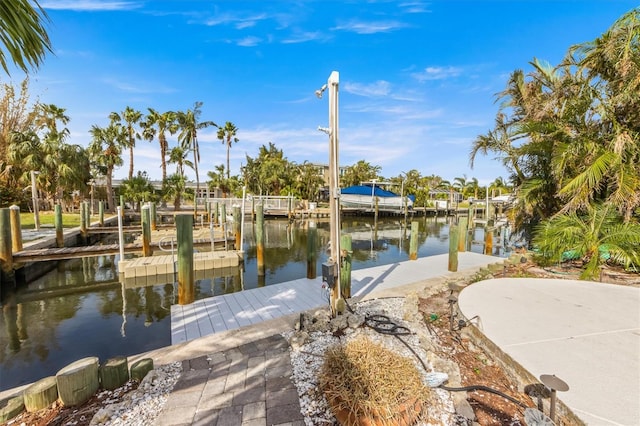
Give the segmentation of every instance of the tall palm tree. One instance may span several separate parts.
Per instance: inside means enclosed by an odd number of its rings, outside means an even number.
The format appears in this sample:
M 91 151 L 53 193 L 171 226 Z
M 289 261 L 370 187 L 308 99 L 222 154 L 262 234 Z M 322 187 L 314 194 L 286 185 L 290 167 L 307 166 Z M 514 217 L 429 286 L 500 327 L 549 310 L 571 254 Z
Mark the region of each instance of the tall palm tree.
M 227 121 L 223 127 L 218 127 L 217 138 L 222 141 L 222 143 L 226 145 L 226 166 L 227 180 L 230 179 L 230 150 L 232 143 L 236 143 L 240 140 L 236 136 L 237 131 L 237 127 L 231 122 Z
M 73 155 L 73 150 L 69 151 L 64 141 L 69 136 L 69 130 L 65 127 L 58 129 L 58 123 L 66 126 L 71 119 L 65 114 L 65 109 L 52 104 L 39 104 L 37 109 L 39 113 L 36 121 L 38 128 L 44 129 L 44 134 L 41 141 L 41 148 L 42 164 L 39 170 L 41 171 L 40 178 L 45 180 L 47 191 L 53 199 L 57 198 L 62 200 L 62 188 L 59 184 L 66 180 L 73 180 L 74 173 L 79 170 L 73 162 L 68 162 L 69 158 L 63 158 L 67 155 Z
M 197 134 L 199 130 L 212 126 L 219 127 L 212 121 L 199 121 L 201 113 L 202 102 L 196 102 L 193 109 L 185 112 L 176 112 L 179 129 L 178 141 L 179 140 L 183 149 L 193 151 L 194 160 L 193 164 L 196 177 L 196 198 L 194 204 L 195 214 L 197 214 L 197 198 L 199 194 L 199 179 L 198 164 L 200 160 L 200 154 Z
M 166 164 L 166 159 L 168 152 L 168 143 L 166 133 L 169 132 L 172 136 L 177 130 L 176 117 L 176 113 L 172 111 L 161 113 L 152 108 L 148 108 L 149 114 L 147 115 L 146 120 L 141 123 L 143 128 L 143 136 L 147 141 L 152 141 L 157 134 L 160 147 L 162 178 L 163 182 L 167 177 Z
M 141 139 L 141 135 L 134 126 L 140 122 L 142 118 L 142 113 L 128 106 L 127 106 L 121 115 L 113 111 L 109 116 L 112 121 L 118 122 L 126 128 L 127 137 L 125 141 L 125 145 L 129 150 L 130 157 L 129 166 L 128 178 L 130 181 L 133 177 L 134 171 L 134 151 L 136 139 Z
M 52 52 L 51 42 L 42 23 L 49 21 L 49 17 L 36 0 L 12 0 L 4 3 L 0 9 L 0 42 L 4 45 L 5 49 L 0 49 L 0 63 L 5 72 L 9 74 L 5 50 L 11 57 L 11 61 L 27 74 L 30 68 L 37 68 L 42 64 L 46 51 Z
M 112 121 L 105 129 L 94 124 L 90 131 L 92 138 L 88 150 L 94 166 L 98 169 L 99 173 L 105 176 L 108 206 L 108 211 L 112 213 L 115 211 L 115 201 L 112 181 L 114 169 L 123 164 L 122 155 L 122 148 L 126 142 L 127 134 L 125 129 L 117 123 Z

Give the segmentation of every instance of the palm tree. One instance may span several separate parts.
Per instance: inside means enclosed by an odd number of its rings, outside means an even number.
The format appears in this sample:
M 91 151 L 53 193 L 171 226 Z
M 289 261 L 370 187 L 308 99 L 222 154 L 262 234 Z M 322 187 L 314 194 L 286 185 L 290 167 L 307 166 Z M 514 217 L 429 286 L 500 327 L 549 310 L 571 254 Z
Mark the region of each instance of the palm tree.
M 88 148 L 89 153 L 93 163 L 99 173 L 105 176 L 108 206 L 108 211 L 112 213 L 115 211 L 115 201 L 112 181 L 114 169 L 122 165 L 123 161 L 121 155 L 121 150 L 126 142 L 127 134 L 125 129 L 120 125 L 112 121 L 105 129 L 95 125 L 91 127 L 90 132 L 92 136 L 92 140 Z
M 374 179 L 379 180 L 380 178 L 379 174 L 381 170 L 381 166 L 375 166 L 363 160 L 359 160 L 357 163 L 346 168 L 344 175 L 340 178 L 341 182 L 341 186 L 345 187 L 355 185 L 359 185 L 363 182 L 370 181 Z
M 604 34 L 593 41 L 572 46 L 563 65 L 567 67 L 577 67 L 581 75 L 587 75 L 580 88 L 582 96 L 592 101 L 592 114 L 600 119 L 589 136 L 582 140 L 580 152 L 572 152 L 567 162 L 575 161 L 579 171 L 561 188 L 561 194 L 570 201 L 571 207 L 578 208 L 595 199 L 605 199 L 615 204 L 624 215 L 626 221 L 630 220 L 633 212 L 640 204 L 640 149 L 635 136 L 640 130 L 640 101 L 637 94 L 640 89 L 640 53 L 637 48 L 640 37 L 640 8 L 635 8 L 618 19 Z
M 176 164 L 176 173 L 184 178 L 185 177 L 184 168 L 185 165 L 189 167 L 193 168 L 193 164 L 187 157 L 190 151 L 189 148 L 185 150 L 182 146 L 179 146 L 172 148 L 169 154 L 169 162 L 175 164 Z
M 125 126 L 127 137 L 125 143 L 125 145 L 129 150 L 130 157 L 128 179 L 132 180 L 134 171 L 134 155 L 133 153 L 136 139 L 140 139 L 142 137 L 134 127 L 134 126 L 140 122 L 142 118 L 142 113 L 127 106 L 120 116 L 118 113 L 112 112 L 109 117 L 112 121 L 119 122 Z
M 138 171 L 137 175 L 132 179 L 126 179 L 122 181 L 121 188 L 122 194 L 128 199 L 134 201 L 134 209 L 137 210 L 141 207 L 141 203 L 145 201 L 153 201 L 155 194 L 154 188 L 149 179 L 147 173 Z
M 176 211 L 180 209 L 181 204 L 181 200 L 183 196 L 186 192 L 186 180 L 184 176 L 178 173 L 176 173 L 168 176 L 164 183 L 163 190 L 163 197 L 166 199 L 173 199 L 174 208 Z
M 0 39 L 5 48 L 0 50 L 0 63 L 7 74 L 9 73 L 5 51 L 9 53 L 14 64 L 27 74 L 30 67 L 37 68 L 41 65 L 47 51 L 51 52 L 52 48 L 48 35 L 43 25 L 43 21 L 49 21 L 49 17 L 36 0 L 12 0 L 4 3 L 0 9 Z M 35 4 L 35 9 L 31 3 Z
M 298 166 L 298 178 L 296 182 L 299 194 L 305 199 L 309 201 L 316 201 L 320 190 L 324 183 L 323 174 L 318 172 L 318 168 L 306 160 L 303 164 Z
M 201 110 L 202 102 L 196 102 L 193 109 L 185 112 L 177 112 L 177 120 L 180 131 L 178 138 L 184 150 L 192 150 L 194 158 L 193 164 L 196 177 L 196 199 L 194 205 L 195 214 L 197 215 L 197 197 L 199 193 L 199 179 L 198 164 L 200 160 L 200 154 L 197 135 L 197 131 L 210 126 L 219 127 L 212 121 L 199 121 Z
M 214 190 L 217 188 L 221 190 L 224 195 L 228 194 L 230 189 L 228 184 L 229 180 L 228 178 L 225 178 L 225 168 L 223 164 L 215 166 L 215 171 L 209 171 L 207 175 L 208 175 L 209 179 L 209 189 Z
M 167 131 L 172 135 L 177 131 L 176 116 L 176 112 L 170 111 L 160 113 L 152 108 L 148 108 L 149 112 L 145 120 L 141 124 L 143 128 L 143 136 L 147 141 L 152 141 L 157 134 L 160 147 L 162 178 L 163 182 L 167 177 L 166 164 L 166 159 L 168 152 L 168 142 L 166 136 Z
M 559 262 L 569 255 L 582 260 L 584 269 L 581 275 L 581 279 L 593 279 L 597 278 L 599 266 L 610 256 L 611 261 L 628 267 L 632 265 L 640 266 L 640 224 L 635 223 L 623 222 L 621 217 L 616 212 L 615 206 L 609 203 L 595 205 L 589 209 L 585 215 L 572 212 L 560 214 L 543 222 L 538 226 L 533 243 L 539 250 L 544 259 L 551 262 Z
M 232 143 L 236 143 L 240 140 L 236 137 L 237 130 L 238 130 L 234 124 L 228 121 L 227 121 L 223 127 L 219 127 L 217 134 L 218 139 L 222 141 L 222 143 L 226 145 L 226 167 L 227 179 L 231 178 L 230 177 L 230 150 Z
M 67 180 L 73 176 L 79 170 L 73 162 L 68 162 L 69 158 L 63 158 L 69 154 L 74 155 L 66 149 L 66 145 L 64 141 L 69 136 L 69 130 L 65 127 L 58 129 L 58 123 L 65 125 L 71 120 L 65 113 L 65 109 L 56 106 L 52 104 L 39 104 L 37 109 L 39 114 L 36 120 L 36 125 L 45 131 L 40 146 L 42 163 L 39 169 L 41 171 L 40 178 L 45 180 L 45 187 L 50 196 L 55 200 L 55 198 L 62 199 L 61 187 L 59 186 L 60 180 Z

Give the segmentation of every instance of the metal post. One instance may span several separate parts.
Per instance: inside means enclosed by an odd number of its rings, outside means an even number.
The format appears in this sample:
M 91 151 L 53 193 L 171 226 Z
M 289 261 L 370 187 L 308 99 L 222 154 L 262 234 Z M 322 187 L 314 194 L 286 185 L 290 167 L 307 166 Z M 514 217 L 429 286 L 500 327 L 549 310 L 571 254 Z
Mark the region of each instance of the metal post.
M 334 278 L 334 283 L 339 283 L 340 271 L 340 214 L 339 210 L 340 202 L 339 171 L 339 156 L 338 145 L 339 141 L 338 132 L 339 127 L 338 104 L 339 72 L 333 71 L 330 75 L 328 80 L 329 98 L 329 127 L 330 131 L 329 136 L 330 141 L 329 152 L 329 166 L 330 214 L 330 239 L 331 247 L 330 256 L 335 265 Z M 334 285 L 331 294 L 331 306 L 334 316 L 337 311 L 337 302 L 341 298 L 339 285 Z
M 38 195 L 36 183 L 36 175 L 40 173 L 36 171 L 31 171 L 31 176 L 32 196 L 33 208 L 34 216 L 35 230 L 40 230 L 39 210 L 38 199 Z

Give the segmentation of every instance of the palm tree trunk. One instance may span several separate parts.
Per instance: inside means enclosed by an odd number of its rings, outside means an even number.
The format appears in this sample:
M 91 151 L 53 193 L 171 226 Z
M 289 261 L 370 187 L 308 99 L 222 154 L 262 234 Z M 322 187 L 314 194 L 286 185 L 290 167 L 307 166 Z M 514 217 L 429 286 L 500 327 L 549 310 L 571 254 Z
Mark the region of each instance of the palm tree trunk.
M 113 167 L 109 167 L 107 170 L 106 179 L 106 186 L 108 205 L 108 213 L 115 213 L 115 201 L 113 189 L 112 182 Z
M 230 144 L 228 140 L 227 145 L 227 165 L 226 163 L 227 169 L 227 180 L 231 179 L 230 178 Z
M 160 139 L 161 158 L 162 178 L 163 183 L 166 179 L 166 161 L 167 143 L 165 138 L 161 136 Z
M 133 144 L 130 144 L 129 148 L 130 152 L 130 156 L 129 173 L 129 179 L 130 181 L 133 177 L 134 167 L 134 161 Z
M 197 200 L 199 192 L 199 177 L 198 166 L 197 153 L 195 149 L 194 150 L 194 168 L 196 176 L 196 193 L 194 197 L 194 216 L 197 216 L 198 210 Z

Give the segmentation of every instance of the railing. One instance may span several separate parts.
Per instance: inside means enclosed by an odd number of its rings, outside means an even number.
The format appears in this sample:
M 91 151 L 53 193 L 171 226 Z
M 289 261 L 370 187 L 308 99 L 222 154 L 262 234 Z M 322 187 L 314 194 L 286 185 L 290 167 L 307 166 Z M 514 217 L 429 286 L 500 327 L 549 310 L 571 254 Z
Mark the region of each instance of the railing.
M 248 195 L 244 201 L 244 209 L 243 206 L 243 200 L 240 198 L 198 198 L 197 202 L 199 206 L 206 207 L 206 203 L 218 203 L 218 205 L 225 205 L 227 214 L 231 214 L 233 207 L 239 207 L 247 214 L 251 214 L 254 207 L 262 202 L 265 210 L 279 210 L 284 211 L 295 210 L 298 205 L 300 200 L 292 196 L 264 196 Z

